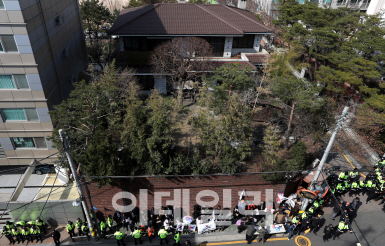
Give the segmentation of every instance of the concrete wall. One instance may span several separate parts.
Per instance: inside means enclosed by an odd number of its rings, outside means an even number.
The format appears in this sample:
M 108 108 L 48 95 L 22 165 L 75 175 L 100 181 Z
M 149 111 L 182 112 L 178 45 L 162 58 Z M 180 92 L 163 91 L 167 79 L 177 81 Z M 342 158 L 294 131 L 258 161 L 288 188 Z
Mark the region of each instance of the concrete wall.
M 55 201 L 49 200 L 45 205 L 45 200 L 43 199 L 34 202 L 25 207 L 18 208 L 30 202 L 9 202 L 8 210 L 17 209 L 9 214 L 15 219 L 27 221 L 36 220 L 36 218 L 40 216 L 42 219 L 52 227 L 56 227 L 58 225 L 65 226 L 69 220 L 74 222 L 78 219 L 76 218 L 80 218 L 84 221 L 83 211 L 81 206 L 76 207 L 72 206 L 72 200 L 59 200 Z M 5 209 L 7 203 L 0 203 L 0 209 Z

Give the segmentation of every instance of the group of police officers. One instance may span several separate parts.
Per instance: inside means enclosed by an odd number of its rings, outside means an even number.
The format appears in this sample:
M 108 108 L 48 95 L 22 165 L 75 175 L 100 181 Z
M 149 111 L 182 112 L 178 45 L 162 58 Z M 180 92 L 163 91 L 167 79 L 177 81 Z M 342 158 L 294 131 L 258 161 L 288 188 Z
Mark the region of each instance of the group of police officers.
M 45 225 L 46 225 L 44 221 L 39 217 L 34 221 L 28 221 L 30 222 L 23 221 L 19 221 L 15 223 L 12 221 L 7 221 L 3 228 L 2 233 L 5 237 L 9 239 L 9 244 L 13 244 L 22 242 L 27 241 L 27 243 L 32 242 L 36 239 L 36 242 L 40 241 L 43 242 L 42 235 L 42 231 L 46 234 L 46 229 Z
M 367 194 L 367 198 L 366 203 L 373 199 L 377 200 L 382 199 L 381 204 L 385 203 L 385 187 L 384 183 L 385 169 L 385 158 L 382 158 L 375 166 L 373 171 L 368 174 L 364 180 L 360 180 L 360 177 L 357 168 L 356 168 L 349 172 L 342 172 L 337 176 L 331 175 L 328 181 L 332 192 L 337 197 L 349 192 L 350 197 L 359 193 Z M 322 205 L 331 193 L 322 199 L 316 199 L 310 207 L 303 213 L 294 217 L 291 222 L 294 224 L 294 234 L 302 232 L 310 228 L 311 229 L 313 223 L 313 228 L 319 226 L 318 215 L 319 211 L 322 209 Z M 355 210 L 345 202 L 342 206 L 343 213 L 337 226 L 333 226 L 332 224 L 326 225 L 323 232 L 323 240 L 326 241 L 331 238 L 334 240 L 342 234 L 351 230 L 349 227 L 349 215 L 347 210 Z M 355 198 L 356 202 L 359 201 L 359 198 Z

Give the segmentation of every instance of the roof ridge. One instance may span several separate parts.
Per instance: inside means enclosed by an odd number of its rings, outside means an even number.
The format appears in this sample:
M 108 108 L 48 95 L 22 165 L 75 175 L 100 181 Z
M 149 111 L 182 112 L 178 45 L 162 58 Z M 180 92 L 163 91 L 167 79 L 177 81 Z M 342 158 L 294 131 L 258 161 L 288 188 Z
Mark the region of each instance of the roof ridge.
M 227 22 L 227 21 L 223 19 L 219 16 L 209 10 L 205 8 L 201 5 L 197 4 L 193 4 L 200 8 L 206 12 L 207 12 L 215 17 L 221 21 L 232 27 L 237 30 L 243 33 L 244 33 L 244 31 L 235 25 Z
M 155 3 L 157 4 L 153 4 L 152 8 L 150 8 L 134 18 L 127 22 L 122 23 L 122 24 L 114 29 L 113 30 L 113 31 L 117 31 L 118 30 L 124 26 L 139 18 L 140 17 L 141 17 L 146 14 L 152 10 L 153 10 L 160 6 L 163 3 Z M 147 6 L 148 6 L 150 5 L 145 5 L 143 6 L 141 7 L 143 8 Z
M 245 18 L 257 24 L 258 24 L 258 25 L 270 30 L 267 26 L 263 25 L 263 24 L 256 21 L 238 12 L 233 9 L 231 9 L 233 8 L 226 5 L 223 5 L 231 11 L 239 15 L 240 15 Z

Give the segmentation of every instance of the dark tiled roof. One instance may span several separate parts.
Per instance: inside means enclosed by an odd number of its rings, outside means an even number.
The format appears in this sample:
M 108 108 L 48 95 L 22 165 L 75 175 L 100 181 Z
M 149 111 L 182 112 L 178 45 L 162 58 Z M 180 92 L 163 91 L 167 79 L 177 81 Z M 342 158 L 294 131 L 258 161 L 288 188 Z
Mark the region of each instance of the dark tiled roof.
M 193 4 L 186 3 L 180 4 L 161 4 L 157 4 L 122 10 L 119 16 L 108 33 L 115 35 L 242 35 L 245 33 L 271 33 L 271 30 L 263 24 L 250 12 L 223 5 Z
M 221 5 L 211 4 L 202 5 L 213 13 L 219 16 L 225 20 L 235 25 L 241 29 L 245 32 L 252 33 L 259 32 L 264 33 L 268 33 L 272 31 L 266 26 L 257 18 L 250 12 L 245 10 L 238 9 L 238 8 Z
M 246 56 L 249 60 L 250 63 L 255 64 L 266 64 L 267 55 L 246 55 Z

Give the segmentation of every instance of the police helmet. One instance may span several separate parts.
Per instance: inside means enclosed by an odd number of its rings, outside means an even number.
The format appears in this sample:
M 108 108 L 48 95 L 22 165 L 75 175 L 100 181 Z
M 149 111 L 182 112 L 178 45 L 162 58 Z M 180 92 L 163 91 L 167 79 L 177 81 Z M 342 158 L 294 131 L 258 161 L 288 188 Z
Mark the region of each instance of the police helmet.
M 37 217 L 37 220 L 40 220 L 40 217 Z
M 3 228 L 4 232 L 5 231 L 8 229 L 5 225 Z
M 6 221 L 5 225 L 6 223 L 6 225 L 10 224 L 10 221 Z
M 68 224 L 72 224 L 72 221 L 68 221 Z
M 355 168 L 354 167 L 354 171 L 357 171 L 359 169 Z
M 80 221 L 80 218 L 77 218 L 77 221 Z

